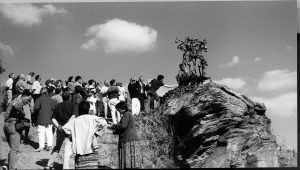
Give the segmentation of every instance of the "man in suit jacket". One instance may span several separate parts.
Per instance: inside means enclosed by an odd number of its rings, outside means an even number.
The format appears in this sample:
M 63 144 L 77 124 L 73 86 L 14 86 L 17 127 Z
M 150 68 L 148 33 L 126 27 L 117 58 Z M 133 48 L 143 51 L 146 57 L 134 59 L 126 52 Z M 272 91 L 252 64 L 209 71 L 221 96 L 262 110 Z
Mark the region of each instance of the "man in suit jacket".
M 137 82 L 138 91 L 139 95 L 138 95 L 139 97 L 138 98 L 140 102 L 141 107 L 141 111 L 145 111 L 145 100 L 147 99 L 145 90 L 145 86 L 143 76 L 140 76 L 138 81 Z

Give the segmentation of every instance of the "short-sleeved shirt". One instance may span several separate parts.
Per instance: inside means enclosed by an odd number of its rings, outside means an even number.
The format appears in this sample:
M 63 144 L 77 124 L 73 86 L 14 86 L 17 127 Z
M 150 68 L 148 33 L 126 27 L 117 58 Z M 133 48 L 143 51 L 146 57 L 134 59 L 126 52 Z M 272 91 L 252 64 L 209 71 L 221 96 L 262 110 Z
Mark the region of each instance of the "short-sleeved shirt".
M 164 83 L 160 81 L 156 80 L 158 79 L 153 79 L 151 82 L 151 87 L 150 85 L 149 91 L 151 91 L 155 92 L 162 86 L 164 86 Z
M 6 87 L 10 90 L 12 90 L 13 79 L 11 78 L 10 78 L 6 81 L 5 86 Z
M 119 91 L 120 93 L 118 86 L 112 86 L 110 87 L 109 87 L 107 91 L 108 97 L 110 99 L 114 98 L 118 98 L 119 96 Z
M 34 94 L 40 94 L 40 91 L 42 87 L 39 81 L 34 81 L 32 87 L 31 87 L 33 91 L 34 89 Z
M 73 103 L 69 101 L 64 101 L 61 103 L 57 104 L 57 105 L 54 110 L 53 114 L 53 118 L 56 119 L 59 124 L 63 126 L 64 125 L 68 122 L 72 115 L 78 116 L 78 110 L 77 106 Z

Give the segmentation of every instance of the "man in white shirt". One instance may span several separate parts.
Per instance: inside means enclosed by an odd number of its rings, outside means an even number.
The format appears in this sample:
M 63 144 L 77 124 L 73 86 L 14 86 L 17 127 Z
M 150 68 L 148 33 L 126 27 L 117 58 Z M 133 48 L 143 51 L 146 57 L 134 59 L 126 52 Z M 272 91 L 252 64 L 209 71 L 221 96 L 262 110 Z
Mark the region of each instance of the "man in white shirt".
M 32 88 L 31 88 L 33 92 L 33 96 L 34 102 L 40 95 L 40 91 L 42 87 L 41 84 L 41 79 L 40 75 L 36 75 L 35 78 L 35 80 L 32 85 Z
M 12 89 L 13 79 L 15 78 L 15 74 L 14 73 L 10 73 L 9 75 L 9 79 L 6 81 L 5 85 L 7 97 L 8 101 L 7 99 L 7 106 L 12 100 Z

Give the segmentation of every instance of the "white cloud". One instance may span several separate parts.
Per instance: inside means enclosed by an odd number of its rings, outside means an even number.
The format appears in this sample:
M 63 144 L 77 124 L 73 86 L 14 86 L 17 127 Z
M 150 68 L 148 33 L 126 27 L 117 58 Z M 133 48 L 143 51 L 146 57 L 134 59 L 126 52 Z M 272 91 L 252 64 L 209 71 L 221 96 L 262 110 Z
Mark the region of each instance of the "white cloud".
M 147 26 L 143 26 L 123 20 L 117 19 L 112 19 L 103 24 L 94 25 L 89 28 L 85 34 L 85 36 L 91 38 L 87 42 L 81 45 L 81 49 L 88 50 L 97 49 L 101 46 L 103 47 L 106 53 L 125 52 L 123 51 L 137 53 L 148 51 L 154 48 L 157 37 L 157 33 L 154 29 Z
M 290 72 L 290 71 L 286 69 L 284 70 L 274 70 L 265 72 L 262 77 L 258 83 L 258 88 L 259 90 L 268 91 L 280 90 L 287 89 L 292 89 L 297 87 L 297 75 L 296 71 Z
M 14 53 L 11 47 L 1 42 L 0 43 L 0 55 L 4 55 L 5 57 L 14 55 Z
M 229 67 L 231 67 L 235 65 L 239 64 L 240 60 L 239 56 L 233 56 L 231 61 L 230 61 L 224 65 L 221 65 L 220 68 Z
M 224 78 L 220 80 L 215 80 L 214 82 L 225 85 L 235 90 L 240 90 L 244 88 L 246 84 L 246 81 L 244 79 L 240 78 Z
M 258 62 L 262 60 L 260 57 L 256 57 L 254 60 L 254 62 Z
M 58 9 L 58 8 L 50 4 L 42 5 L 44 6 L 40 7 L 30 4 L 16 4 L 2 3 L 4 4 L 0 4 L 0 12 L 7 18 L 17 25 L 26 26 L 30 27 L 41 23 L 44 16 L 51 15 L 60 14 L 64 14 L 68 12 L 66 10 L 62 8 Z
M 253 101 L 264 103 L 267 109 L 267 114 L 283 117 L 296 116 L 297 114 L 297 92 L 290 92 L 281 95 L 274 98 L 253 97 L 252 96 Z

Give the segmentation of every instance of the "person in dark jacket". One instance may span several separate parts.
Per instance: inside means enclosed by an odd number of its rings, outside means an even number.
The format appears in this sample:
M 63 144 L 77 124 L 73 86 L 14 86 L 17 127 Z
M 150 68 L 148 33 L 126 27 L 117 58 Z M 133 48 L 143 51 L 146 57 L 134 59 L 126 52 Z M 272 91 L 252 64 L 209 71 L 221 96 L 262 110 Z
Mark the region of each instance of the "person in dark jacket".
M 34 105 L 34 109 L 37 114 L 37 122 L 38 126 L 37 128 L 38 132 L 39 144 L 39 148 L 34 151 L 39 152 L 43 150 L 48 150 L 52 149 L 53 142 L 52 123 L 52 117 L 54 108 L 56 104 L 56 102 L 48 95 L 48 91 L 46 87 L 41 88 L 41 94 L 42 94 L 36 101 Z M 47 138 L 47 148 L 45 148 L 45 135 Z
M 112 127 L 115 133 L 119 135 L 119 142 L 118 146 L 119 154 L 119 169 L 133 168 L 137 168 L 140 167 L 140 152 L 136 150 L 140 148 L 135 146 L 139 146 L 139 138 L 137 134 L 136 127 L 133 117 L 131 113 L 128 109 L 126 102 L 122 101 L 116 105 L 116 109 L 122 114 L 122 118 L 118 124 L 113 124 Z
M 60 103 L 56 105 L 53 112 L 52 121 L 55 127 L 57 128 L 56 133 L 56 143 L 53 149 L 49 160 L 45 169 L 52 169 L 54 164 L 54 161 L 58 155 L 60 151 L 62 145 L 65 141 L 64 148 L 64 153 L 63 160 L 64 158 L 63 165 L 63 169 L 70 169 L 69 164 L 70 158 L 72 154 L 72 143 L 70 137 L 65 134 L 62 129 L 62 125 L 63 127 L 68 121 L 73 119 L 78 116 L 78 108 L 75 104 L 70 101 L 70 93 L 69 91 L 65 91 L 62 95 L 63 102 Z
M 139 99 L 139 89 L 137 81 L 135 78 L 131 78 L 130 81 L 130 83 L 128 85 L 128 90 L 131 100 L 131 106 L 132 114 L 135 115 L 139 114 L 140 112 L 141 105 Z

